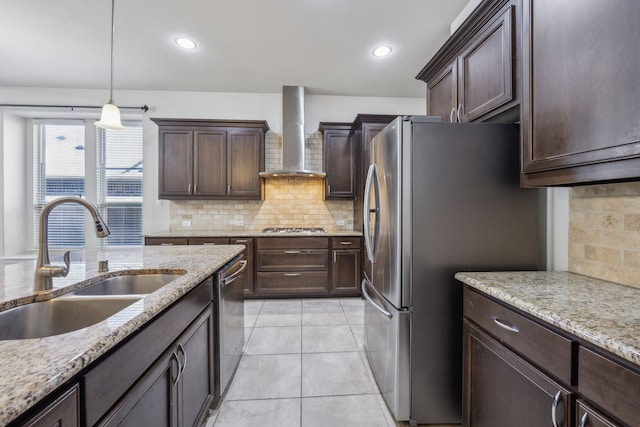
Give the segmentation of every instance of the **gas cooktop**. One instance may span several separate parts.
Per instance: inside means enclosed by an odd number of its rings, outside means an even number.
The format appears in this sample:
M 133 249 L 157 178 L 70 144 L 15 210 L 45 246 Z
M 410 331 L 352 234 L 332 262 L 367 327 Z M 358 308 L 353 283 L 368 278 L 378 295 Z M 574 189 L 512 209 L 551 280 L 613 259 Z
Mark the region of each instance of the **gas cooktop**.
M 299 227 L 295 227 L 281 228 L 269 227 L 271 228 L 266 228 L 261 231 L 264 233 L 320 233 L 325 232 L 323 228 Z

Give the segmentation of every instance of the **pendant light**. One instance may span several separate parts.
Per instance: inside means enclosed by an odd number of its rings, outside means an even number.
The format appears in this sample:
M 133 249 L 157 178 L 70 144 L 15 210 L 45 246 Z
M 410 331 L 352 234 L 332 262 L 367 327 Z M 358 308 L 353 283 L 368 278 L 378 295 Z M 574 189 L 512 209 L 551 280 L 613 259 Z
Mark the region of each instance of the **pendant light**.
M 115 130 L 123 130 L 126 128 L 121 124 L 120 111 L 113 101 L 113 57 L 114 33 L 115 29 L 114 18 L 115 0 L 112 0 L 111 21 L 111 45 L 110 68 L 110 75 L 109 98 L 108 102 L 103 106 L 100 121 L 95 122 L 96 126 L 101 128 Z

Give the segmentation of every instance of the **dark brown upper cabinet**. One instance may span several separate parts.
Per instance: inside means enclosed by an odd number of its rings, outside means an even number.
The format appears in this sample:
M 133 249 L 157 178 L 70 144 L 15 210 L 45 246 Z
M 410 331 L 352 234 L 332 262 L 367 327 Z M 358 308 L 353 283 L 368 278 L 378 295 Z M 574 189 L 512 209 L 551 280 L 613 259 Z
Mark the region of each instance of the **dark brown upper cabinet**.
M 178 119 L 154 119 L 153 120 L 159 127 L 159 198 L 164 199 L 262 199 L 262 181 L 258 174 L 264 170 L 264 136 L 269 127 L 265 121 L 182 120 Z
M 325 182 L 325 200 L 354 200 L 356 196 L 356 181 L 357 161 L 354 143 L 349 135 L 352 123 L 340 123 L 320 122 L 319 129 L 323 134 L 323 169 L 326 173 Z
M 521 182 L 523 186 L 549 186 L 638 179 L 640 175 L 640 87 L 637 71 L 640 67 L 639 33 L 640 1 L 605 2 L 592 0 L 578 2 L 560 2 L 552 0 L 525 0 L 523 10 L 523 95 L 521 111 L 522 115 L 522 171 Z
M 508 122 L 517 121 L 520 92 L 518 81 L 519 51 L 521 12 L 520 0 L 502 0 L 483 2 L 449 39 L 416 77 L 427 83 L 427 115 L 441 117 L 443 122 L 499 121 Z

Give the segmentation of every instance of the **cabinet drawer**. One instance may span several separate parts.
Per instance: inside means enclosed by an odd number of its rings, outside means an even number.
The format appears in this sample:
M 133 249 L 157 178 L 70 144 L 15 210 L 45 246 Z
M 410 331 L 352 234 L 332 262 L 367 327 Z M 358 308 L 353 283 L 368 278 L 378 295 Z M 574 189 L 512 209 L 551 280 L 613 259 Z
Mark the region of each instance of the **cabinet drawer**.
M 572 374 L 572 363 L 575 345 L 572 341 L 530 320 L 510 309 L 472 290 L 465 288 L 464 293 L 464 315 L 494 336 L 501 342 L 527 358 L 535 364 L 567 384 L 575 384 Z
M 324 237 L 279 237 L 274 238 L 256 238 L 256 247 L 258 250 L 263 249 L 318 249 L 328 248 L 328 238 Z
M 622 421 L 631 426 L 640 426 L 640 408 L 637 401 L 640 394 L 640 373 L 634 371 L 581 346 L 579 352 L 578 375 L 578 390 L 585 398 L 597 403 L 599 407 L 613 414 Z
M 283 249 L 281 250 L 258 250 L 256 264 L 258 271 L 281 271 L 285 270 L 289 271 L 296 270 L 328 270 L 328 250 L 324 249 Z
M 50 427 L 54 426 L 63 427 L 76 427 L 81 425 L 79 418 L 79 401 L 80 399 L 79 386 L 76 384 L 34 417 L 22 425 L 26 427 Z
M 277 295 L 283 296 L 292 294 L 296 295 L 305 294 L 324 294 L 328 293 L 328 272 L 318 271 L 315 272 L 303 271 L 297 272 L 258 272 L 256 276 L 255 290 L 257 294 L 262 296 Z
M 188 245 L 188 238 L 145 238 L 145 245 L 160 245 L 164 246 L 181 245 Z
M 221 237 L 197 237 L 195 238 L 189 238 L 188 241 L 189 245 L 229 245 L 229 239 Z
M 360 243 L 361 237 L 332 237 L 331 240 L 331 249 L 347 249 L 360 248 Z

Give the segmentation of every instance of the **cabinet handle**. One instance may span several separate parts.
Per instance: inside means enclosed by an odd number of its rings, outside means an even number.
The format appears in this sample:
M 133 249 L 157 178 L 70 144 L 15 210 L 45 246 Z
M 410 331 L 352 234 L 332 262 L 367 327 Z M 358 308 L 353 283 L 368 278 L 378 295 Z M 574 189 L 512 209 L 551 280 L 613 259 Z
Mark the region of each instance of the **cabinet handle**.
M 163 246 L 172 246 L 175 244 L 171 243 L 164 242 L 159 245 Z
M 197 194 L 197 184 L 195 184 L 194 187 L 194 194 Z
M 579 426 L 580 427 L 587 427 L 588 419 L 588 414 L 589 413 L 585 412 L 580 421 Z
M 217 245 L 217 243 L 211 242 L 207 242 L 203 243 L 203 245 L 208 246 L 213 246 Z
M 450 113 L 450 121 L 452 124 L 455 120 L 455 115 L 456 109 L 455 107 L 453 108 L 452 109 Z
M 341 240 L 340 245 L 352 245 L 352 242 L 348 241 L 342 241 Z
M 230 194 L 231 192 L 231 188 L 230 183 L 227 187 L 227 193 Z
M 240 240 L 241 239 L 237 239 L 236 241 L 235 239 L 235 243 L 239 243 L 243 244 L 248 243 L 248 240 L 244 239 Z
M 462 112 L 462 104 L 459 104 L 457 111 L 457 121 L 459 122 L 463 121 L 461 120 Z
M 178 382 L 180 378 L 182 370 L 182 365 L 180 360 L 177 355 L 175 351 L 173 352 L 172 353 L 172 358 L 174 358 L 175 359 L 178 366 L 178 372 L 175 379 L 173 381 L 173 385 L 176 385 Z
M 287 254 L 299 254 L 302 252 L 299 250 L 285 250 L 284 253 Z
M 190 194 L 191 196 L 192 192 L 192 184 L 189 184 L 188 187 L 188 194 Z
M 187 366 L 187 357 L 186 352 L 182 344 L 180 344 L 182 343 L 178 344 L 178 350 L 182 353 L 183 357 L 183 361 L 181 366 L 180 377 L 183 374 Z
M 296 277 L 301 275 L 301 273 L 284 273 L 284 276 L 292 277 Z
M 559 427 L 557 421 L 557 411 L 561 396 L 561 391 L 557 391 L 559 392 L 556 394 L 552 403 L 551 413 L 552 423 L 553 427 Z
M 336 263 L 337 261 L 337 252 L 335 251 L 333 251 L 333 262 Z
M 509 324 L 504 321 L 501 320 L 494 316 L 492 316 L 492 319 L 495 324 L 500 327 L 511 332 L 518 333 L 519 329 L 516 327 Z

